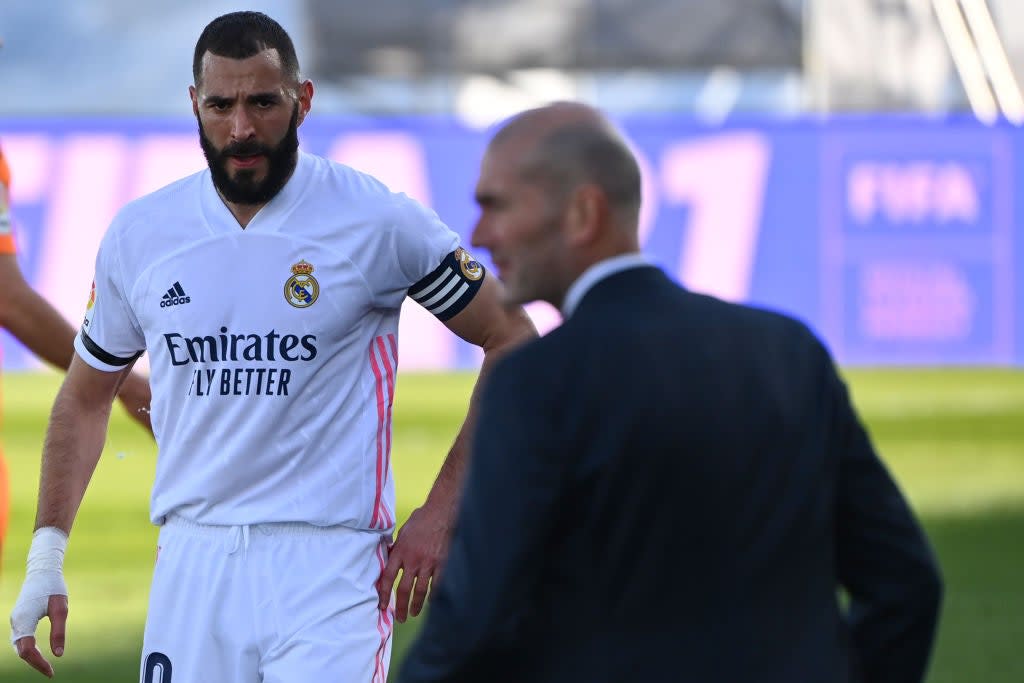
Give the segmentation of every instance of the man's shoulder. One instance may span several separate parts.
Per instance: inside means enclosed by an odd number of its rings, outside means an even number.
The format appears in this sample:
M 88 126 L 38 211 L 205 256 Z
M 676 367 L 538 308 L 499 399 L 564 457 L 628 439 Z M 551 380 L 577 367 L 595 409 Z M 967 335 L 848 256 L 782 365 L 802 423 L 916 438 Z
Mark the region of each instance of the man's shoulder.
M 419 222 L 430 212 L 427 207 L 398 189 L 393 189 L 377 176 L 322 156 L 304 153 L 302 163 L 308 163 L 312 169 L 312 181 L 304 199 L 304 204 L 308 209 L 319 212 L 335 211 L 339 214 L 371 221 L 377 224 L 399 225 Z
M 750 302 L 735 302 L 723 300 L 710 295 L 688 292 L 688 296 L 699 314 L 705 315 L 710 324 L 718 323 L 762 331 L 766 333 L 803 334 L 810 332 L 807 324 L 792 313 L 774 308 L 768 305 Z
M 589 353 L 602 356 L 635 352 L 635 340 L 640 337 L 656 340 L 672 349 L 704 347 L 722 350 L 726 348 L 754 356 L 776 349 L 790 349 L 803 353 L 821 344 L 815 332 L 795 314 L 756 303 L 728 301 L 710 294 L 692 291 L 665 278 L 657 278 L 640 293 L 635 283 L 629 288 L 594 290 L 595 296 L 586 298 L 574 315 L 565 324 L 562 354 L 582 357 Z
M 119 210 L 111 224 L 111 232 L 120 232 L 138 229 L 148 225 L 156 225 L 155 221 L 162 220 L 171 215 L 182 215 L 198 206 L 204 171 L 200 171 L 175 181 L 135 199 L 127 203 Z
M 308 153 L 302 153 L 302 160 L 313 168 L 313 174 L 317 181 L 313 187 L 314 191 L 329 197 L 350 201 L 354 199 L 366 198 L 377 201 L 390 197 L 395 194 L 383 181 L 373 175 L 329 158 Z
M 768 359 L 774 366 L 791 368 L 829 361 L 831 353 L 826 343 L 810 325 L 795 314 L 760 304 L 727 302 L 697 294 L 702 299 L 698 304 L 706 307 L 698 313 L 697 317 L 710 344 L 732 349 L 751 359 Z

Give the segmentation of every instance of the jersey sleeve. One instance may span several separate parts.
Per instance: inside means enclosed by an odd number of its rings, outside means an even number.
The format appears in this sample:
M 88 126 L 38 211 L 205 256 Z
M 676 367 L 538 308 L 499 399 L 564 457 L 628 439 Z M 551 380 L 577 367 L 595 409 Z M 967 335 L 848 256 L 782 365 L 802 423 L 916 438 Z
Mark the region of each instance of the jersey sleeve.
M 391 248 L 397 260 L 397 269 L 387 287 L 398 294 L 400 299 L 409 296 L 441 320 L 446 321 L 462 310 L 479 290 L 485 274 L 483 266 L 459 245 L 460 237 L 439 219 L 436 213 L 404 195 L 396 195 L 396 206 Z
M 445 256 L 458 246 L 459 238 L 431 209 L 404 195 L 396 195 L 395 200 L 393 244 L 405 290 L 434 270 Z
M 124 275 L 118 253 L 117 236 L 112 228 L 102 241 L 96 261 L 95 278 L 90 292 L 83 324 L 75 340 L 75 349 L 85 362 L 96 369 L 104 371 L 119 371 L 139 357 L 145 349 L 145 340 L 141 327 L 133 313 L 122 284 Z

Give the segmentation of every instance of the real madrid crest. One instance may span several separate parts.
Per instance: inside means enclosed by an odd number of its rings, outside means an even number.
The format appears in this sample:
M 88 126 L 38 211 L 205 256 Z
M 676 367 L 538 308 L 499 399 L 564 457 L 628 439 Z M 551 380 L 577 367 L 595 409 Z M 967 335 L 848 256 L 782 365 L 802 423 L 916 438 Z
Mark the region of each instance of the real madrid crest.
M 319 293 L 319 284 L 312 274 L 314 270 L 313 265 L 301 259 L 299 262 L 291 266 L 292 275 L 286 282 L 284 286 L 284 297 L 293 307 L 304 308 L 311 306 L 317 300 Z
M 455 254 L 455 258 L 459 263 L 462 273 L 467 280 L 474 281 L 479 280 L 483 275 L 483 266 L 477 261 L 462 247 L 457 247 Z

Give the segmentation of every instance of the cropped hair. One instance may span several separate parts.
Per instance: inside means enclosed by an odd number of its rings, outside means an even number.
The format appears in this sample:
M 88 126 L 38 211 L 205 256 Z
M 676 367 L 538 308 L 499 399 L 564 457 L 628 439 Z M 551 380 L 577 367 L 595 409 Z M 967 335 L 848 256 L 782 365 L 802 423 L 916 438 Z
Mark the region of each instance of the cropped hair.
M 554 199 L 561 201 L 579 183 L 593 183 L 602 189 L 613 208 L 629 217 L 638 214 L 641 201 L 641 173 L 635 157 L 617 132 L 604 125 L 578 124 L 560 127 L 539 139 L 533 154 L 529 155 L 521 170 L 524 177 L 546 186 Z
M 208 52 L 215 55 L 235 59 L 246 59 L 268 49 L 275 49 L 280 57 L 283 73 L 295 82 L 299 81 L 299 66 L 293 42 L 288 34 L 280 24 L 265 14 L 253 11 L 239 11 L 217 17 L 205 27 L 196 44 L 193 59 L 193 77 L 196 86 L 200 85 L 203 56 Z

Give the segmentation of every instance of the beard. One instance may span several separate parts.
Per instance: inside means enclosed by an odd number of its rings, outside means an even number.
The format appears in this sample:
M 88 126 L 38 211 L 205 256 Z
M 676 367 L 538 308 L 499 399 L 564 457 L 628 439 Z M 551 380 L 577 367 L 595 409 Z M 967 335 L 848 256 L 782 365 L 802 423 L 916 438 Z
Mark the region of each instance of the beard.
M 209 166 L 214 186 L 228 202 L 245 205 L 265 204 L 280 192 L 296 167 L 299 142 L 297 137 L 298 105 L 295 105 L 287 133 L 276 146 L 272 147 L 253 141 L 232 142 L 221 149 L 217 148 L 205 133 L 201 120 L 198 121 L 200 144 Z M 248 157 L 262 154 L 267 160 L 267 174 L 262 180 L 256 180 L 256 170 L 246 169 L 238 170 L 233 177 L 227 169 L 229 160 L 232 156 Z

